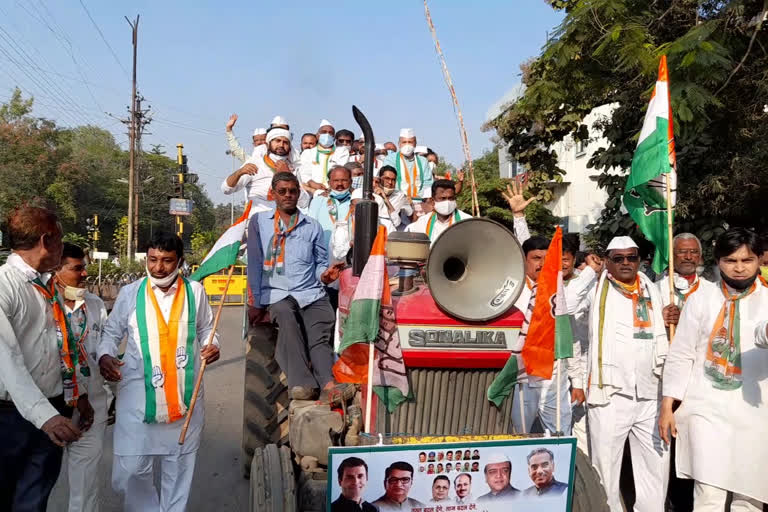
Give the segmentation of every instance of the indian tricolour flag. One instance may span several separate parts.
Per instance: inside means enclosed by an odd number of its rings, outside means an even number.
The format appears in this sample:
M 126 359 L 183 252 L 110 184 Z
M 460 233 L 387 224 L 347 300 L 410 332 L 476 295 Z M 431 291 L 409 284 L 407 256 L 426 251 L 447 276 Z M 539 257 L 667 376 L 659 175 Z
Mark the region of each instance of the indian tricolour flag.
M 355 289 L 349 308 L 349 313 L 343 321 L 341 328 L 341 342 L 338 350 L 339 358 L 333 367 L 333 373 L 337 382 L 362 384 L 368 382 L 368 374 L 372 374 L 372 385 L 374 391 L 391 412 L 408 397 L 409 389 L 396 322 L 395 322 L 385 258 L 387 232 L 385 226 L 380 226 L 368 259 Z M 373 368 L 369 370 L 368 363 L 370 349 L 375 349 Z
M 525 320 L 516 344 L 507 362 L 488 390 L 488 399 L 499 406 L 516 384 L 533 377 L 548 379 L 552 378 L 555 359 L 573 358 L 573 337 L 570 318 L 567 311 L 562 271 L 562 229 L 558 227 L 549 247 L 540 273 L 532 293 L 529 305 L 525 314 Z
M 227 268 L 236 263 L 246 229 L 251 202 L 249 201 L 242 216 L 223 233 L 205 257 L 200 266 L 190 277 L 189 280 L 201 281 L 206 277 Z
M 631 167 L 623 198 L 625 207 L 647 239 L 655 244 L 653 270 L 659 274 L 667 267 L 669 250 L 667 202 L 667 184 L 669 184 L 670 210 L 675 207 L 677 182 L 673 123 L 666 56 L 662 56 L 660 61 L 657 81 L 648 107 Z

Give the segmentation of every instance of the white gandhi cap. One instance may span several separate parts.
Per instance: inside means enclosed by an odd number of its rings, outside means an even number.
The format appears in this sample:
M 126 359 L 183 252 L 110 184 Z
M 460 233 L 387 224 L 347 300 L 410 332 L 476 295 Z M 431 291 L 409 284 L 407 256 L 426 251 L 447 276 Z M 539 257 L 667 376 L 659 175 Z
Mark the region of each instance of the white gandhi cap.
M 326 119 L 322 119 L 319 125 L 318 129 L 323 127 L 324 126 L 329 126 L 333 128 L 333 126 L 331 122 Z
M 258 128 L 254 130 L 253 134 L 254 136 L 263 135 L 267 133 L 266 129 L 264 128 Z
M 505 463 L 511 463 L 510 459 L 506 455 L 502 453 L 494 453 L 489 456 L 485 462 L 486 464 Z
M 277 115 L 272 119 L 271 124 L 272 126 L 285 125 L 287 126 L 289 124 L 287 120 L 281 116 Z
M 411 138 L 415 137 L 415 133 L 413 129 L 411 128 L 403 128 L 400 130 L 399 137 L 402 138 Z
M 612 239 L 606 249 L 606 251 L 615 250 L 638 248 L 638 247 L 631 237 L 627 236 L 617 236 Z

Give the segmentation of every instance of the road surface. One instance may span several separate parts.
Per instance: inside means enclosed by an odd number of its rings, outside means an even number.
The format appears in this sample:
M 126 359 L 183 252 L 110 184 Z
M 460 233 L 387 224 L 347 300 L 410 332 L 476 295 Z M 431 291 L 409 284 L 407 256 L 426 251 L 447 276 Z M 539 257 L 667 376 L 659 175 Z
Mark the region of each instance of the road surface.
M 222 348 L 220 360 L 206 369 L 205 377 L 205 428 L 196 463 L 195 474 L 187 511 L 196 512 L 223 510 L 230 512 L 248 512 L 248 481 L 242 478 L 241 439 L 244 366 L 244 346 L 242 340 L 242 306 L 227 306 L 223 311 L 219 329 Z M 108 427 L 100 470 L 94 477 L 100 480 L 100 512 L 121 512 L 122 500 L 111 488 L 112 448 L 112 427 Z M 53 512 L 66 512 L 68 498 L 66 456 L 60 476 L 49 501 L 48 511 Z

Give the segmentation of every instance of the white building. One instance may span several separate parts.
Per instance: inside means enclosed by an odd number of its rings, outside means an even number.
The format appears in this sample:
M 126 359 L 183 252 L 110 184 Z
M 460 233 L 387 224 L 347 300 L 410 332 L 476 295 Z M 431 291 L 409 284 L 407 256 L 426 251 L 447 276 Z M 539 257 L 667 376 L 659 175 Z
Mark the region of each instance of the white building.
M 564 232 L 582 233 L 588 225 L 597 221 L 608 197 L 606 192 L 598 187 L 597 182 L 600 171 L 586 167 L 587 163 L 597 149 L 608 146 L 607 140 L 596 130 L 592 128 L 595 121 L 610 114 L 613 107 L 609 104 L 593 109 L 582 121 L 589 127 L 591 138 L 586 142 L 576 142 L 569 136 L 552 147 L 558 156 L 558 166 L 565 171 L 562 183 L 553 184 L 554 199 L 545 205 L 556 216 L 561 218 Z M 513 178 L 526 172 L 525 168 L 511 158 L 505 145 L 499 148 L 500 178 Z M 517 100 L 524 93 L 524 85 L 518 85 L 513 88 L 488 110 L 487 121 L 495 119 L 505 111 L 509 104 Z

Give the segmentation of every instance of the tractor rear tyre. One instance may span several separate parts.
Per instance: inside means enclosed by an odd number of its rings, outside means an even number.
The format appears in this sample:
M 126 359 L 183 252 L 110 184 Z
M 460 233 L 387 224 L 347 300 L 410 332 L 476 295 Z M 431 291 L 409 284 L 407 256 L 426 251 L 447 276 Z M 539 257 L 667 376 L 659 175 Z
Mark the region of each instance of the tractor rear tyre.
M 251 466 L 251 460 L 256 450 L 270 444 L 284 445 L 288 443 L 288 393 L 285 377 L 274 358 L 277 330 L 271 325 L 260 325 L 249 329 L 246 345 L 242 441 L 244 477 L 248 478 Z
M 325 512 L 327 500 L 327 473 L 307 473 L 301 472 L 298 478 L 298 504 L 300 512 Z
M 573 487 L 573 500 L 571 512 L 610 512 L 610 508 L 608 507 L 606 494 L 600 479 L 599 475 L 588 457 L 581 450 L 577 449 L 576 454 L 575 473 Z
M 297 512 L 296 485 L 294 469 L 290 449 L 286 446 L 279 447 L 274 444 L 270 444 L 263 448 L 256 449 L 253 456 L 251 470 L 249 501 L 249 511 L 254 512 Z

